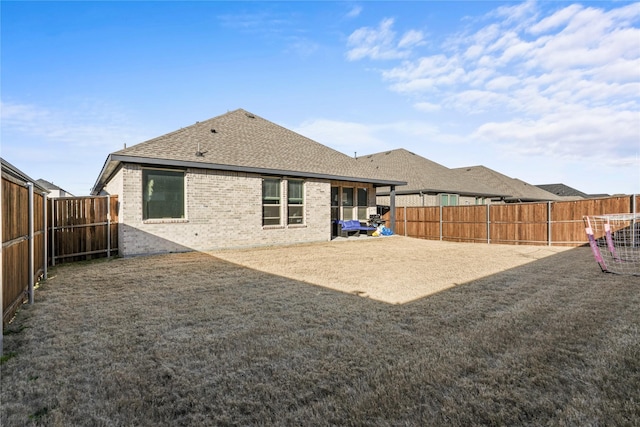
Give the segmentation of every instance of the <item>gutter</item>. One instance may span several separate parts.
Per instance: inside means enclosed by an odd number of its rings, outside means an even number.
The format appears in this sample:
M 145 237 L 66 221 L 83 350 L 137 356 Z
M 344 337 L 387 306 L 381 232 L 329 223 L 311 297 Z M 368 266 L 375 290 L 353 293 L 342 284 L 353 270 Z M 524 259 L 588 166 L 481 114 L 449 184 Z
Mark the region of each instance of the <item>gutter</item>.
M 493 193 L 488 193 L 462 192 L 459 190 L 437 189 L 423 189 L 419 190 L 406 190 L 396 191 L 396 195 L 420 194 L 420 195 L 445 193 L 452 194 L 457 194 L 461 196 L 473 196 L 488 197 L 492 198 L 499 197 L 504 198 L 509 197 L 509 195 Z M 377 192 L 377 196 L 389 196 L 391 191 L 383 191 L 381 192 Z
M 404 181 L 387 180 L 372 178 L 356 177 L 287 170 L 230 165 L 177 160 L 142 157 L 113 154 L 109 154 L 97 180 L 92 189 L 91 194 L 96 195 L 102 190 L 105 182 L 109 179 L 120 163 L 131 163 L 155 166 L 159 166 L 216 170 L 259 174 L 266 175 L 288 176 L 357 182 L 371 183 L 375 187 L 407 185 Z

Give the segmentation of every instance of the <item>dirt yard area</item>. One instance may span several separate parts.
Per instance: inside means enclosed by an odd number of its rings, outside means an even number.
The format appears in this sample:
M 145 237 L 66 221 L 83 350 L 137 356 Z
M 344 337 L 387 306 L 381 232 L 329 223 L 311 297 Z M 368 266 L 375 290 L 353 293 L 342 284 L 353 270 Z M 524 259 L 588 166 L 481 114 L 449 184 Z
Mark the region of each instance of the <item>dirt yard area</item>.
M 399 236 L 374 238 L 353 238 L 317 244 L 220 251 L 212 252 L 213 256 L 253 269 L 393 304 L 406 303 L 458 285 L 532 262 L 569 249 L 565 247 L 495 245 L 481 244 L 465 244 L 417 239 Z
M 0 426 L 315 426 L 336 425 L 359 426 L 637 426 L 640 413 L 640 278 L 601 273 L 588 247 L 565 250 L 558 248 L 447 243 L 391 237 L 276 248 L 177 254 L 63 264 L 52 269 L 35 293 L 35 304 L 23 306 L 4 332 L 4 353 L 0 366 Z

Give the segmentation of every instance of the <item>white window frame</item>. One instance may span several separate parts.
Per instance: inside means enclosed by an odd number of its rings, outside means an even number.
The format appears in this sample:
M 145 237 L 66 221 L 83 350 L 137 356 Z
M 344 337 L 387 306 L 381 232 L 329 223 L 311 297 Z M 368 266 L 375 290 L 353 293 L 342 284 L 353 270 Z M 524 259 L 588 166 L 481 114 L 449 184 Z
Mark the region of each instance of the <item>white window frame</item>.
M 263 177 L 261 181 L 262 195 L 261 193 L 262 213 L 262 223 L 263 227 L 282 227 L 283 197 L 283 179 L 279 178 L 271 177 Z M 278 181 L 278 198 L 271 197 L 272 201 L 277 199 L 277 203 L 265 203 L 266 200 L 268 200 L 265 196 L 265 181 Z M 274 207 L 276 206 L 278 207 L 278 217 L 272 216 L 267 217 L 265 214 L 265 207 Z M 277 218 L 279 223 L 267 223 L 267 220 L 272 220 Z
M 288 226 L 301 226 L 306 224 L 305 215 L 305 186 L 305 180 L 301 179 L 287 179 L 286 182 L 287 196 L 286 201 L 287 223 Z M 289 193 L 290 185 L 293 182 L 300 183 L 301 197 L 295 199 L 300 199 L 301 203 L 292 203 L 291 198 Z M 300 208 L 300 216 L 291 216 L 291 207 Z M 292 218 L 296 218 L 296 221 L 299 217 L 299 222 L 293 222 L 292 223 Z

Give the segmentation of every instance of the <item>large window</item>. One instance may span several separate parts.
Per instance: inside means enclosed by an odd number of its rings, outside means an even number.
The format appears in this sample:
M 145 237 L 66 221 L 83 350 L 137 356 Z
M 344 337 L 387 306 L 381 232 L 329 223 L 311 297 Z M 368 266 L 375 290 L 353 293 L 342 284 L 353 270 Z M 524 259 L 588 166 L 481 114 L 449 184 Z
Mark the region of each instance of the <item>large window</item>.
M 301 180 L 288 180 L 287 189 L 288 222 L 288 224 L 303 224 L 304 202 L 304 182 Z
M 272 178 L 264 178 L 262 187 L 263 219 L 263 225 L 281 225 L 281 180 Z
M 153 169 L 143 169 L 143 219 L 185 218 L 185 203 L 184 172 L 180 171 L 157 170 Z

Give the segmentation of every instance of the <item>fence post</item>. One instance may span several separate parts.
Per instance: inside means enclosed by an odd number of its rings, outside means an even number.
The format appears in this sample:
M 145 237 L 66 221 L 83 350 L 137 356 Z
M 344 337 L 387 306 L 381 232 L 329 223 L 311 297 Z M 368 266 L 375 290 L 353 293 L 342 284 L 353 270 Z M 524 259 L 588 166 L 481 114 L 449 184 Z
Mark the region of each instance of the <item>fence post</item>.
M 487 235 L 487 244 L 490 244 L 490 204 L 487 204 L 486 207 L 487 207 L 486 211 L 487 227 L 486 225 Z
M 56 199 L 51 199 L 52 222 L 51 227 L 51 262 L 52 266 L 55 266 L 55 235 L 56 213 Z
M 4 282 L 1 277 L 3 269 L 2 261 L 3 255 L 0 250 L 0 356 L 4 355 L 3 354 L 3 339 L 4 321 L 3 323 L 4 315 L 3 300 Z M 4 243 L 3 242 L 2 229 L 3 222 L 2 213 L 4 205 L 4 199 L 2 196 L 3 179 L 0 179 L 0 244 Z M 0 162 L 0 178 L 2 175 L 2 165 Z
M 632 201 L 631 205 L 633 216 L 632 214 L 631 233 L 632 242 L 631 240 L 631 246 L 635 248 L 636 246 L 635 237 L 636 239 L 636 218 L 635 220 L 637 207 L 636 204 L 636 195 L 635 192 L 632 196 Z
M 547 214 L 548 220 L 547 218 L 548 226 L 548 231 L 547 229 L 548 235 L 548 246 L 552 246 L 552 228 L 551 205 L 552 201 L 548 201 L 547 204 Z
M 407 225 L 407 208 L 406 203 L 405 206 L 403 208 L 404 234 L 404 236 L 408 236 Z
M 393 186 L 390 186 L 390 224 L 393 235 L 396 231 L 396 223 L 395 225 L 396 217 L 396 209 L 395 200 L 396 190 L 395 185 L 391 185 Z
M 107 195 L 107 248 L 107 258 L 109 259 L 111 255 L 111 223 L 110 218 L 111 214 L 110 209 L 110 195 Z
M 27 183 L 28 193 L 28 268 L 28 292 L 29 304 L 34 304 L 34 204 L 33 183 L 29 182 Z
M 46 193 L 42 193 L 43 199 L 43 259 L 43 277 L 46 281 L 48 277 L 48 234 L 47 225 L 48 221 L 47 214 L 47 206 L 48 198 Z
M 443 208 L 442 204 L 440 204 L 439 209 L 439 240 L 442 241 L 443 239 Z

